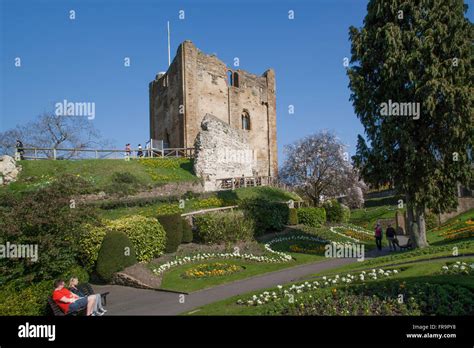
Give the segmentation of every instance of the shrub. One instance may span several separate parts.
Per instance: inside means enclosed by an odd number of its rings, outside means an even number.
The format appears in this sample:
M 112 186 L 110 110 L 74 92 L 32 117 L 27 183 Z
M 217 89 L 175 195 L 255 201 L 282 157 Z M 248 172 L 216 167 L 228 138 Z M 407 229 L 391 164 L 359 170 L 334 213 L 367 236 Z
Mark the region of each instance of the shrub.
M 326 201 L 323 205 L 323 206 L 326 211 L 326 215 L 327 221 L 332 222 L 337 222 L 335 223 L 343 222 L 344 218 L 344 209 L 340 203 L 338 201 L 334 200 L 329 200 L 331 201 Z
M 190 225 L 186 219 L 182 219 L 182 231 L 183 229 L 182 243 L 191 243 L 193 240 L 193 233 L 191 225 Z
M 100 248 L 97 263 L 97 272 L 102 279 L 108 282 L 112 280 L 114 273 L 118 272 L 129 266 L 133 265 L 137 262 L 133 246 L 126 234 L 118 231 L 111 231 L 106 234 Z
M 5 194 L 0 197 L 0 243 L 4 244 L 7 240 L 12 244 L 19 244 L 38 245 L 38 251 L 39 259 L 35 262 L 28 258 L 14 259 L 0 258 L 0 277 L 3 282 L 24 277 L 25 282 L 44 280 L 55 278 L 76 264 L 77 248 L 78 244 L 76 238 L 81 225 L 85 222 L 93 223 L 97 218 L 95 211 L 90 207 L 78 205 L 73 209 L 70 208 L 70 198 L 86 188 L 88 184 L 81 179 L 70 175 L 63 175 L 49 185 L 24 195 Z
M 166 241 L 165 252 L 168 253 L 176 252 L 183 239 L 183 225 L 181 216 L 178 214 L 173 214 L 169 215 L 163 215 L 158 217 L 158 220 L 163 227 L 166 232 Z
M 134 215 L 107 222 L 106 227 L 108 231 L 117 231 L 125 233 L 132 243 L 136 252 L 137 261 L 149 261 L 152 259 L 161 255 L 165 249 L 166 239 L 166 233 L 164 229 L 156 219 L 137 215 Z
M 256 225 L 256 235 L 260 235 L 270 230 L 274 230 L 279 231 L 283 229 L 288 220 L 289 210 L 288 206 L 284 203 L 274 202 L 260 198 L 253 198 L 251 199 L 244 199 L 239 206 L 244 210 L 246 217 L 254 221 Z
M 299 223 L 309 226 L 314 227 L 319 227 L 326 222 L 326 212 L 324 208 L 311 207 L 309 208 L 301 208 L 297 209 L 297 215 Z
M 255 225 L 252 219 L 248 219 L 242 211 L 235 211 L 231 212 L 216 212 L 207 214 L 197 215 L 195 218 L 195 223 L 197 227 L 197 237 L 201 242 L 210 244 L 215 243 L 245 241 L 251 240 L 255 231 Z
M 342 222 L 346 223 L 349 222 L 351 213 L 350 208 L 345 205 L 340 204 L 343 210 Z
M 98 255 L 101 244 L 106 234 L 106 230 L 104 226 L 94 226 L 89 224 L 85 224 L 82 228 L 79 238 L 79 243 L 80 247 L 78 253 L 79 259 L 86 269 L 90 272 L 94 270 Z
M 157 209 L 157 215 L 159 216 L 166 215 L 170 215 L 180 213 L 182 209 L 180 209 L 178 204 L 171 204 L 167 203 L 169 204 L 163 204 L 158 206 Z
M 292 208 L 289 209 L 288 225 L 297 225 L 299 222 L 297 210 L 298 209 Z
M 114 172 L 111 177 L 111 182 L 105 187 L 105 191 L 109 193 L 115 193 L 121 195 L 130 195 L 136 192 L 140 185 L 139 181 L 136 176 L 128 172 Z

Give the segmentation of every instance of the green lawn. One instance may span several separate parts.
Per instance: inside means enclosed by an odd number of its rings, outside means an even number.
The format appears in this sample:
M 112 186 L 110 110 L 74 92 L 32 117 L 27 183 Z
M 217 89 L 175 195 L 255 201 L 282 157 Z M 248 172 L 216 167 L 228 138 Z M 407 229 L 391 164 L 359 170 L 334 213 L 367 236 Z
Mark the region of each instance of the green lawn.
M 445 265 L 447 261 L 437 260 L 438 261 L 423 262 L 395 267 L 399 269 L 403 268 L 403 271 L 393 276 L 388 280 L 370 280 L 366 281 L 367 286 L 378 283 L 385 282 L 395 282 L 402 283 L 406 285 L 423 282 L 443 284 L 448 284 L 462 286 L 474 290 L 474 275 L 445 275 L 441 273 L 441 267 Z M 259 306 L 243 306 L 236 303 L 238 299 L 246 299 L 254 295 L 260 294 L 264 291 L 277 291 L 277 288 L 268 288 L 237 296 L 213 303 L 193 310 L 185 315 L 263 315 L 271 304 L 266 304 Z M 355 272 L 345 267 L 340 267 L 324 274 L 338 274 L 343 276 L 349 272 Z M 474 262 L 474 257 L 466 257 L 464 258 L 458 258 L 454 261 L 463 261 L 470 264 Z M 355 285 L 337 285 L 336 288 Z
M 325 260 L 324 256 L 297 254 L 292 253 L 295 259 L 294 261 L 283 263 L 267 263 L 247 262 L 239 260 L 221 260 L 217 259 L 179 266 L 164 273 L 161 289 L 187 292 L 191 292 L 243 279 L 262 274 L 296 266 L 305 263 L 321 261 Z M 194 279 L 184 278 L 183 275 L 187 270 L 195 267 L 199 264 L 205 264 L 219 262 L 230 264 L 234 264 L 245 268 L 238 272 L 229 275 Z
M 57 177 L 63 174 L 69 174 L 79 176 L 91 183 L 96 192 L 103 191 L 107 192 L 110 191 L 114 173 L 129 173 L 134 176 L 138 185 L 143 188 L 151 187 L 163 184 L 169 182 L 193 182 L 199 179 L 192 173 L 192 161 L 187 159 L 164 158 L 166 159 L 153 159 L 149 162 L 133 159 L 129 161 L 109 159 L 65 160 L 34 160 L 21 161 L 22 170 L 17 181 L 8 186 L 9 190 L 18 191 L 32 190 L 46 185 Z

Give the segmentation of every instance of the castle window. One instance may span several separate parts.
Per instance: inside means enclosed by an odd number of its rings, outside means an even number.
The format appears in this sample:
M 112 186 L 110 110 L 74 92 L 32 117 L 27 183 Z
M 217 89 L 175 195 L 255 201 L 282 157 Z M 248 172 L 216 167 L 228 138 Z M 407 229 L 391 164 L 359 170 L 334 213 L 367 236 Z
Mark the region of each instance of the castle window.
M 246 111 L 245 110 L 242 114 L 242 129 L 245 130 L 250 130 L 250 116 L 248 112 Z
M 233 75 L 232 71 L 227 71 L 227 78 L 228 86 L 232 86 L 233 84 Z
M 233 77 L 233 86 L 235 87 L 239 87 L 239 76 L 237 72 L 234 72 Z

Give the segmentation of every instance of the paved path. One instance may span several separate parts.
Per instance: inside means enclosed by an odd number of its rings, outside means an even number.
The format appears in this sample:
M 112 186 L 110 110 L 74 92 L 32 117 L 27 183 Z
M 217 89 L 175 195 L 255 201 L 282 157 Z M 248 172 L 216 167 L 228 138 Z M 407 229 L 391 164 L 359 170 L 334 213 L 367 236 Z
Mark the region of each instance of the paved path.
M 107 298 L 107 309 L 109 315 L 175 315 L 186 312 L 198 307 L 241 294 L 295 281 L 305 278 L 319 272 L 334 268 L 358 261 L 353 258 L 345 259 L 334 259 L 301 265 L 259 275 L 191 293 L 187 295 L 176 293 L 151 290 L 147 290 L 115 285 L 93 286 L 97 292 L 110 292 Z M 366 254 L 366 258 L 383 256 L 389 254 L 388 247 L 384 247 L 382 251 L 372 250 Z M 407 241 L 401 240 L 402 245 Z
M 188 295 L 183 295 L 176 293 L 139 289 L 115 285 L 97 286 L 93 288 L 98 292 L 110 291 L 110 293 L 107 297 L 107 310 L 109 315 L 175 315 L 186 312 L 198 307 L 241 294 L 295 281 L 315 273 L 330 269 L 358 261 L 352 258 L 350 259 L 332 259 L 320 262 L 301 265 L 244 279 L 191 293 Z

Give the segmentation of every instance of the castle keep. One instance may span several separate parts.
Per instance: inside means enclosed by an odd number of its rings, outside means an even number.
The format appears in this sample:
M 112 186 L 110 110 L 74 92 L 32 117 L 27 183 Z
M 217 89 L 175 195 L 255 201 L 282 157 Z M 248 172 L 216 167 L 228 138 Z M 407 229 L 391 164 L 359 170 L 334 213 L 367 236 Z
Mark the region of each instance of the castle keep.
M 278 168 L 276 134 L 276 115 L 275 74 L 272 69 L 265 71 L 261 77 L 242 70 L 234 70 L 229 68 L 215 56 L 203 53 L 190 41 L 184 41 L 179 47 L 175 57 L 166 73 L 161 73 L 149 84 L 150 126 L 150 137 L 154 143 L 162 143 L 165 148 L 192 148 L 197 136 L 201 129 L 201 122 L 206 114 L 212 115 L 231 127 L 244 133 L 256 161 L 254 176 L 276 176 Z M 236 177 L 243 174 L 235 173 Z

